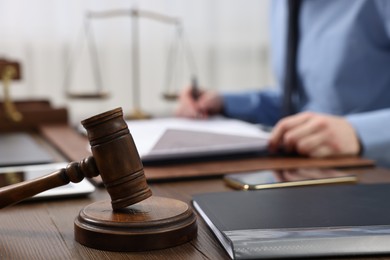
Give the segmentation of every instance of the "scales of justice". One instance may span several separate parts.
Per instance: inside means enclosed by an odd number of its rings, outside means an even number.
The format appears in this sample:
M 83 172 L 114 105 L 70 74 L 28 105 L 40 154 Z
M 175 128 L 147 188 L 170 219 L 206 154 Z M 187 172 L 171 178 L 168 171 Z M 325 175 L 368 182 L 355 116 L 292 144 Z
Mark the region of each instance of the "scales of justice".
M 191 208 L 185 203 L 175 199 L 153 196 L 145 177 L 142 163 L 133 140 L 123 116 L 122 108 L 117 108 L 84 120 L 82 124 L 87 131 L 89 141 L 93 155 L 78 162 L 69 163 L 67 167 L 59 170 L 37 179 L 8 186 L 0 189 L 0 209 L 9 206 L 44 191 L 73 182 L 78 183 L 85 177 L 91 178 L 100 175 L 112 200 L 99 201 L 84 207 L 74 221 L 74 228 L 75 240 L 85 246 L 102 250 L 117 251 L 143 251 L 170 247 L 185 243 L 196 237 L 197 231 L 196 216 Z
M 140 61 L 140 29 L 139 22 L 140 18 L 148 19 L 157 22 L 173 26 L 176 30 L 176 35 L 169 47 L 167 58 L 164 87 L 164 91 L 162 95 L 163 99 L 170 101 L 176 100 L 178 96 L 177 90 L 173 87 L 177 81 L 177 76 L 174 71 L 183 67 L 187 67 L 191 73 L 191 82 L 197 82 L 195 60 L 188 40 L 184 33 L 183 26 L 179 18 L 151 11 L 134 8 L 130 9 L 124 9 L 101 11 L 91 11 L 86 13 L 84 21 L 84 27 L 81 31 L 79 47 L 83 47 L 81 38 L 86 38 L 91 60 L 91 65 L 95 86 L 95 91 L 79 92 L 70 89 L 70 84 L 72 73 L 83 48 L 80 48 L 80 53 L 74 53 L 71 57 L 66 68 L 64 84 L 65 94 L 68 98 L 75 99 L 102 99 L 110 97 L 108 93 L 103 87 L 102 71 L 100 65 L 98 51 L 91 21 L 94 20 L 103 20 L 111 18 L 124 17 L 131 17 L 131 45 L 132 103 L 133 107 L 131 112 L 126 117 L 126 119 L 142 119 L 151 117 L 147 113 L 142 110 L 140 102 L 141 98 Z M 181 55 L 183 59 L 184 64 L 180 64 L 180 59 Z

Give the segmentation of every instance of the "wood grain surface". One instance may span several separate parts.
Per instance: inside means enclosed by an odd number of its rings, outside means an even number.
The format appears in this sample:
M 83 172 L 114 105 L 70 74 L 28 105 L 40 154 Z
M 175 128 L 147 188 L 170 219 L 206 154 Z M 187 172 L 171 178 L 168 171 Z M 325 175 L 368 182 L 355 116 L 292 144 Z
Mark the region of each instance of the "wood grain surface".
M 202 219 L 198 216 L 198 235 L 194 240 L 179 246 L 161 250 L 154 250 L 143 252 L 112 252 L 93 249 L 79 244 L 74 238 L 74 221 L 82 208 L 94 202 L 110 199 L 108 194 L 103 188 L 99 188 L 94 193 L 87 197 L 82 197 L 67 199 L 23 202 L 0 211 L 0 259 L 152 259 L 229 259 L 227 254 Z M 160 182 L 149 182 L 153 195 L 181 200 L 191 205 L 192 195 L 200 193 L 227 191 L 232 189 L 227 187 L 220 176 L 212 175 L 206 178 L 202 175 L 202 178 L 173 179 Z M 79 160 L 91 154 L 86 150 L 87 142 L 83 136 L 79 135 L 71 128 L 67 126 L 50 126 L 49 133 L 42 130 L 44 134 L 61 153 L 69 160 Z M 370 167 L 342 169 L 345 171 L 357 174 L 360 183 L 390 182 L 390 170 Z M 341 259 L 390 259 L 390 256 L 377 256 L 357 257 L 349 256 Z M 241 167 L 245 167 L 245 163 L 236 162 Z M 151 168 L 144 168 L 147 173 Z M 219 164 L 213 164 L 216 169 Z M 60 143 L 57 138 L 63 139 Z M 179 174 L 180 170 L 174 173 Z M 174 174 L 169 172 L 165 174 Z
M 104 189 L 99 189 L 89 197 L 47 201 L 25 202 L 0 211 L 0 259 L 230 259 L 200 217 L 198 217 L 198 236 L 192 241 L 182 245 L 162 250 L 155 250 L 144 252 L 112 252 L 93 249 L 81 245 L 74 240 L 73 226 L 74 220 L 81 209 L 92 202 L 109 199 L 108 195 Z M 150 185 L 154 195 L 178 199 L 190 204 L 193 194 L 200 193 L 225 191 L 230 190 L 219 177 L 211 179 L 187 180 L 159 183 L 155 183 Z M 390 182 L 390 170 L 366 168 L 349 170 L 348 171 L 358 174 L 360 181 L 365 183 L 382 182 Z M 357 258 L 349 257 L 341 259 L 390 259 L 388 256 L 368 256 L 367 258 L 361 257 Z

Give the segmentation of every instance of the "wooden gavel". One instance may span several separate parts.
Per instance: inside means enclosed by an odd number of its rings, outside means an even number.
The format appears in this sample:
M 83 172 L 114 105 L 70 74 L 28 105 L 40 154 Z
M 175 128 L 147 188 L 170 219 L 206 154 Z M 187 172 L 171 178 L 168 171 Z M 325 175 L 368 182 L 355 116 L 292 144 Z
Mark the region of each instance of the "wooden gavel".
M 117 108 L 82 121 L 82 125 L 86 128 L 93 156 L 85 159 L 78 163 L 74 162 L 69 164 L 66 168 L 54 172 L 46 176 L 30 181 L 12 185 L 0 189 L 0 208 L 6 207 L 46 190 L 73 182 L 79 182 L 85 177 L 93 177 L 100 174 L 112 201 L 101 201 L 95 202 L 83 208 L 74 222 L 75 240 L 83 245 L 101 250 L 120 251 L 140 251 L 165 248 L 175 246 L 189 241 L 196 237 L 197 231 L 196 216 L 191 208 L 185 203 L 175 199 L 152 196 L 152 192 L 147 184 L 142 164 L 133 139 L 123 118 L 122 108 Z
M 94 177 L 100 174 L 107 190 L 111 197 L 111 203 L 114 210 L 121 209 L 150 197 L 152 193 L 148 186 L 145 178 L 142 164 L 132 137 L 124 120 L 121 107 L 82 121 L 83 126 L 86 128 L 91 146 L 93 157 L 89 157 L 79 162 L 71 162 L 65 169 L 61 169 L 50 174 L 37 179 L 8 186 L 0 189 L 0 209 L 9 206 L 46 190 L 67 184 L 70 182 L 78 183 L 85 177 Z

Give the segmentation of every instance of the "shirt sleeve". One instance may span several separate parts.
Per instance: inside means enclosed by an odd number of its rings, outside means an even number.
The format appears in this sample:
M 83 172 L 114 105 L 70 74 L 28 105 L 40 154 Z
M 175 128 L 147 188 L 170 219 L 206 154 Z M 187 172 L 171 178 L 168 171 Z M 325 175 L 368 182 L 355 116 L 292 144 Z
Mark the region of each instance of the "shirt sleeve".
M 390 1 L 386 0 L 377 0 L 376 2 L 378 10 L 381 16 L 382 21 L 386 31 L 387 34 L 390 38 Z
M 257 91 L 249 91 L 237 93 L 223 93 L 222 95 L 224 107 L 222 112 L 228 117 L 235 118 L 250 122 L 255 123 L 271 126 L 275 125 L 280 118 L 281 112 L 281 95 L 280 91 L 272 89 L 267 90 Z
M 390 109 L 382 109 L 368 112 L 349 115 L 345 118 L 352 124 L 356 131 L 356 132 L 360 139 L 362 147 L 362 155 L 367 158 L 375 160 L 378 166 L 390 167 Z M 385 30 L 390 44 L 390 1 L 386 0 L 377 0 L 376 2 L 383 24 Z
M 389 132 L 390 124 L 390 109 L 384 109 L 375 111 L 356 114 L 350 115 L 346 117 L 348 121 L 352 124 L 356 132 L 360 139 L 362 147 L 362 155 L 367 158 L 372 159 L 376 161 L 377 165 L 386 167 L 390 167 L 390 160 L 389 162 L 390 154 L 390 130 Z

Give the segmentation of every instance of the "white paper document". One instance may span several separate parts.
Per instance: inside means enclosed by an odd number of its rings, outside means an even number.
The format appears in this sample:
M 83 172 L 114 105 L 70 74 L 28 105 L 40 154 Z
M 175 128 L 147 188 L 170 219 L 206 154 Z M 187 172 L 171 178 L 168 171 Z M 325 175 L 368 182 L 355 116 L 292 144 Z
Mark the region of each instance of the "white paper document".
M 234 119 L 230 119 L 219 117 L 205 120 L 200 120 L 180 118 L 160 118 L 148 120 L 136 120 L 126 121 L 140 156 L 143 161 L 148 161 L 170 159 L 175 159 L 201 157 L 216 155 L 234 154 L 264 151 L 268 143 L 269 133 L 262 130 L 256 125 Z

